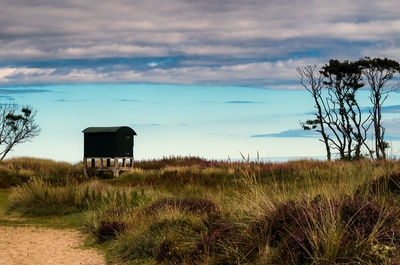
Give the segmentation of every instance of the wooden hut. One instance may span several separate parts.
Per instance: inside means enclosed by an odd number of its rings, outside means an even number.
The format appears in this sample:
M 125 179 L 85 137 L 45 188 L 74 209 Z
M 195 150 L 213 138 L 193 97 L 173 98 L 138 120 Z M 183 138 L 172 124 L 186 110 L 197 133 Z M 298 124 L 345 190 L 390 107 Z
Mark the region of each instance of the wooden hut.
M 131 128 L 126 126 L 121 126 L 119 127 L 89 127 L 83 130 L 84 136 L 84 153 L 83 164 L 85 177 L 88 177 L 88 160 L 90 160 L 92 169 L 99 172 L 112 171 L 115 177 L 118 177 L 120 171 L 132 169 L 133 165 L 133 161 L 134 157 L 133 153 L 134 141 L 134 136 L 138 134 Z M 106 165 L 104 165 L 104 160 L 106 161 Z M 113 165 L 111 165 L 111 161 L 113 161 Z

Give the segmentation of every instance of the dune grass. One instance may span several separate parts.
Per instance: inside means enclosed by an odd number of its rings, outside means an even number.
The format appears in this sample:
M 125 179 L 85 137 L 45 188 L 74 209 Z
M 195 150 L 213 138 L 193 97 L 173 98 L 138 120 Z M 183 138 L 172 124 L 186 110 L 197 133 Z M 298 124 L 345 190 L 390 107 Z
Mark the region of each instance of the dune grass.
M 91 237 L 94 244 L 106 250 L 108 259 L 111 263 L 126 264 L 395 264 L 400 261 L 400 162 L 395 160 L 380 162 L 366 160 L 349 162 L 345 161 L 326 162 L 311 160 L 301 160 L 282 163 L 275 163 L 207 161 L 196 158 L 171 158 L 158 161 L 146 161 L 135 163 L 138 167 L 131 172 L 123 173 L 118 179 L 104 180 L 74 181 L 57 182 L 42 177 L 34 178 L 11 189 L 8 199 L 9 209 L 34 218 L 55 218 L 72 216 L 77 224 Z
M 58 162 L 53 160 L 24 157 L 20 157 L 18 158 L 11 158 L 0 162 L 0 188 L 7 188 L 22 184 L 34 177 L 42 177 L 54 183 L 63 184 L 74 179 L 77 181 L 83 181 L 82 172 L 82 168 L 80 164 L 73 165 L 66 162 Z
M 10 191 L 8 190 L 10 189 L 0 189 L 0 217 L 3 216 L 6 212 L 7 208 L 7 204 L 8 198 L 7 200 Z
M 107 184 L 97 181 L 93 181 L 81 184 L 75 183 L 68 183 L 62 186 L 53 184 L 46 179 L 42 178 L 33 178 L 27 182 L 12 188 L 8 198 L 8 205 L 9 211 L 17 210 L 23 214 L 36 216 L 45 215 L 63 215 L 71 213 L 81 212 L 88 209 L 95 209 L 105 206 L 114 205 L 117 207 L 127 207 L 138 204 L 138 200 L 145 200 L 143 189 L 139 196 L 137 191 L 131 188 L 123 188 L 117 189 Z

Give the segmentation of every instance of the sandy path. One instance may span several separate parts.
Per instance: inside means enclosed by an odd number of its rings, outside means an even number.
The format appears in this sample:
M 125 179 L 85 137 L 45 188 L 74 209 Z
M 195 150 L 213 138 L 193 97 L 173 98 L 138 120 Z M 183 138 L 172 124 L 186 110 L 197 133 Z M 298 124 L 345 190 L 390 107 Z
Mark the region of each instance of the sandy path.
M 78 232 L 71 230 L 59 230 L 46 228 L 30 227 L 5 227 L 0 226 L 0 265 L 65 265 L 105 265 L 104 257 L 94 250 L 80 249 L 79 247 L 82 243 L 82 237 Z

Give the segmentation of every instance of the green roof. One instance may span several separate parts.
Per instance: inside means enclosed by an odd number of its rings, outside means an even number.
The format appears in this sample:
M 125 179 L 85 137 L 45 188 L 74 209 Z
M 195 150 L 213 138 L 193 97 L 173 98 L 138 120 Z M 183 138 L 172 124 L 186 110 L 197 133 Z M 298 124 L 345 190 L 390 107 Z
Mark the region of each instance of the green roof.
M 131 128 L 127 126 L 118 126 L 116 127 L 89 127 L 83 130 L 82 132 L 85 133 L 114 133 L 118 132 L 121 128 L 127 128 L 131 130 L 132 130 L 133 134 L 136 135 L 137 135 L 135 131 Z

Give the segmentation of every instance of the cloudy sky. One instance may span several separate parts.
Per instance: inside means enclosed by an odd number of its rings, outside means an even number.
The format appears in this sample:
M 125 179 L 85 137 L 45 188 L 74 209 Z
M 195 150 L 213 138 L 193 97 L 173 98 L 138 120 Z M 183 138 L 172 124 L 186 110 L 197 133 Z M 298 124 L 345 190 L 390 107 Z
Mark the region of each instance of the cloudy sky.
M 0 0 L 0 98 L 4 101 L 31 105 L 38 110 L 38 121 L 42 129 L 41 135 L 30 143 L 16 148 L 13 155 L 29 155 L 77 162 L 82 155 L 82 136 L 80 131 L 88 126 L 130 125 L 138 132 L 136 153 L 138 158 L 149 158 L 167 155 L 198 155 L 210 158 L 238 157 L 240 152 L 255 154 L 258 150 L 263 157 L 291 156 L 323 156 L 323 148 L 315 137 L 306 137 L 298 128 L 298 121 L 309 118 L 313 108 L 307 93 L 299 87 L 295 67 L 308 64 L 324 64 L 330 59 L 357 59 L 364 56 L 377 56 L 400 60 L 400 2 L 396 0 L 369 1 L 279 0 L 162 1 L 158 0 L 137 1 L 119 0 L 107 1 L 79 0 Z M 396 92 L 386 104 L 386 123 L 394 141 L 399 136 L 400 98 Z M 362 103 L 367 106 L 367 93 L 361 93 Z M 393 152 L 398 152 L 395 142 Z

